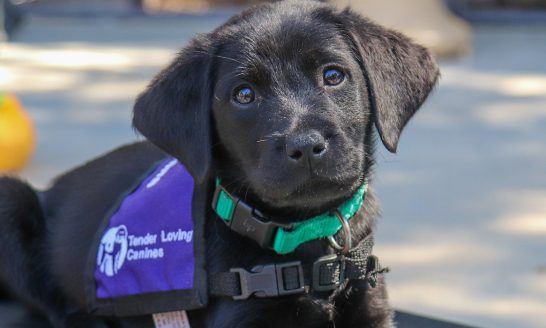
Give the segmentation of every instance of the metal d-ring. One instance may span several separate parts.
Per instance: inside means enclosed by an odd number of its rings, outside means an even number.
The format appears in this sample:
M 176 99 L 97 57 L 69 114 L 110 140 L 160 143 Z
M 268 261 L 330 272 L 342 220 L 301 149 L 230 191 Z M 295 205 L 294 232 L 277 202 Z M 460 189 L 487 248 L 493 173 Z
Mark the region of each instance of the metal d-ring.
M 347 254 L 352 247 L 351 235 L 351 231 L 347 220 L 345 220 L 341 213 L 337 210 L 333 211 L 333 212 L 340 222 L 342 226 L 343 235 L 344 237 L 344 241 L 343 245 L 339 245 L 333 236 L 328 236 L 327 239 L 331 247 L 338 252 L 342 254 Z

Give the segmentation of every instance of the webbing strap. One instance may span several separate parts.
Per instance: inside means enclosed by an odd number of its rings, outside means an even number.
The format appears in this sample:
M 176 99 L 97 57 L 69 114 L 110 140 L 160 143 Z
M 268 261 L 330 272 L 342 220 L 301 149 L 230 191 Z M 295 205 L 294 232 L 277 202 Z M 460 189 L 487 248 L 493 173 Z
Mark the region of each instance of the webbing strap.
M 332 211 L 292 224 L 288 226 L 265 220 L 259 212 L 225 190 L 217 181 L 212 207 L 220 218 L 233 230 L 254 240 L 263 247 L 270 248 L 279 254 L 286 254 L 292 252 L 301 244 L 313 240 L 333 236 L 341 229 L 342 225 Z M 358 212 L 364 201 L 368 182 L 364 182 L 358 189 L 352 197 L 337 208 L 345 220 L 349 220 Z
M 361 242 L 346 255 L 326 255 L 309 264 L 302 264 L 298 261 L 292 262 L 261 265 L 256 266 L 249 271 L 241 268 L 235 268 L 227 272 L 211 274 L 209 281 L 209 290 L 212 296 L 231 297 L 236 300 L 243 300 L 252 296 L 260 298 L 267 297 L 277 297 L 287 295 L 314 292 L 324 292 L 334 290 L 347 280 L 367 280 L 371 286 L 375 287 L 377 275 L 385 271 L 380 269 L 376 256 L 371 255 L 373 244 L 373 237 L 369 236 Z

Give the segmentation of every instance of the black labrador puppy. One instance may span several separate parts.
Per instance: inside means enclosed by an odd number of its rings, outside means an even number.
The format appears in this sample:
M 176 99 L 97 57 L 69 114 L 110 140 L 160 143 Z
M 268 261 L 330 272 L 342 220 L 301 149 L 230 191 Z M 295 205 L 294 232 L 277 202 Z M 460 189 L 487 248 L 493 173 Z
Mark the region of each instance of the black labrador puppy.
M 388 151 L 395 152 L 403 128 L 425 100 L 438 79 L 438 68 L 428 51 L 397 32 L 383 28 L 348 10 L 339 11 L 319 1 L 282 1 L 251 8 L 232 18 L 211 33 L 199 35 L 179 53 L 175 60 L 157 76 L 137 99 L 134 109 L 133 126 L 149 140 L 123 147 L 90 162 L 58 178 L 49 190 L 39 193 L 23 182 L 8 177 L 0 178 L 0 283 L 16 297 L 48 317 L 55 327 L 154 327 L 149 316 L 127 318 L 101 317 L 85 314 L 84 269 L 91 242 L 99 227 L 100 215 L 140 176 L 157 160 L 171 156 L 182 162 L 198 184 L 212 185 L 218 177 L 226 190 L 271 218 L 284 223 L 297 222 L 335 208 L 352 197 L 364 181 L 368 181 L 373 163 L 375 129 Z M 388 304 L 383 281 L 380 277 L 375 289 L 364 279 L 348 280 L 329 292 L 311 292 L 275 298 L 250 298 L 241 302 L 224 297 L 211 297 L 206 308 L 188 312 L 191 327 L 393 327 L 392 311 Z M 206 210 L 206 268 L 210 275 L 236 267 L 249 269 L 257 263 L 279 262 L 281 256 L 232 231 L 219 220 L 209 206 Z M 352 246 L 371 235 L 378 208 L 370 190 L 361 208 L 349 222 Z M 324 238 L 305 243 L 289 254 L 282 256 L 282 260 L 315 259 L 336 251 Z M 334 240 L 343 243 L 339 233 Z M 212 198 L 212 191 L 203 197 Z

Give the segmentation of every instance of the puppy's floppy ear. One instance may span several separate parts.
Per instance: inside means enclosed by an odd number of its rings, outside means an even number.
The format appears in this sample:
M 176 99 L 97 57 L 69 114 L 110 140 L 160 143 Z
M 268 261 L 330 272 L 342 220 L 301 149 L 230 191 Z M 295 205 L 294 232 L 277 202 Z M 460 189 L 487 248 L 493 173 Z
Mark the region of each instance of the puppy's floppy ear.
M 213 52 L 211 44 L 206 35 L 195 39 L 187 47 L 182 50 L 169 66 L 161 71 L 138 97 L 134 106 L 133 115 L 133 126 L 143 135 L 157 146 L 183 163 L 197 181 L 201 182 L 208 176 L 212 161 L 211 142 L 210 110 L 212 93 L 211 71 Z
M 439 71 L 434 59 L 428 51 L 423 47 L 414 43 L 402 34 L 379 26 L 347 9 L 340 14 L 342 20 L 341 24 L 345 29 L 355 46 L 361 60 L 360 64 L 367 81 L 371 107 L 374 115 L 375 124 L 384 145 L 391 152 L 396 152 L 400 134 L 406 124 L 426 99 L 438 79 Z

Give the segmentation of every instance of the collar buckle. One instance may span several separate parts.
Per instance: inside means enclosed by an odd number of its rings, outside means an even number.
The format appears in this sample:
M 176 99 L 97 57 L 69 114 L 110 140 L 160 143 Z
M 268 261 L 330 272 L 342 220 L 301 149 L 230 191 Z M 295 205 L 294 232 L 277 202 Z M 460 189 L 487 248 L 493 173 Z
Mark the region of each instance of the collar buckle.
M 223 215 L 219 215 L 230 229 L 257 242 L 262 248 L 271 249 L 274 236 L 278 228 L 283 228 L 290 231 L 291 224 L 282 224 L 271 221 L 265 221 L 262 213 L 248 205 L 239 198 L 229 193 L 223 186 L 219 185 L 216 188 L 213 198 L 213 209 L 218 213 L 224 213 Z M 221 205 L 223 210 L 218 210 Z
M 257 242 L 262 248 L 271 249 L 272 247 L 274 236 L 278 228 L 289 228 L 289 225 L 284 225 L 270 221 L 262 221 L 256 210 L 252 208 L 242 201 L 239 201 L 235 209 L 233 217 L 229 225 L 231 230 L 232 230 Z

